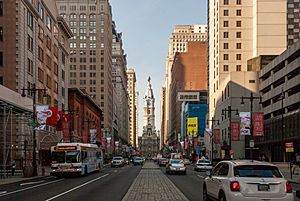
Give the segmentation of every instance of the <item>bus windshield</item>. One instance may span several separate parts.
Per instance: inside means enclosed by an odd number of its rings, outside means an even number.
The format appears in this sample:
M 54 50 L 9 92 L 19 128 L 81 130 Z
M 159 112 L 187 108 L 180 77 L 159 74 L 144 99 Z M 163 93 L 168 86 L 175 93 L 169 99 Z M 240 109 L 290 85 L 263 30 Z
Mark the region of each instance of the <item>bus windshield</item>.
M 80 152 L 78 151 L 67 151 L 66 154 L 66 163 L 79 163 L 80 161 Z
M 80 161 L 80 152 L 78 151 L 55 151 L 53 152 L 52 153 L 52 163 L 79 163 Z
M 65 163 L 65 151 L 53 151 L 52 154 L 52 163 Z

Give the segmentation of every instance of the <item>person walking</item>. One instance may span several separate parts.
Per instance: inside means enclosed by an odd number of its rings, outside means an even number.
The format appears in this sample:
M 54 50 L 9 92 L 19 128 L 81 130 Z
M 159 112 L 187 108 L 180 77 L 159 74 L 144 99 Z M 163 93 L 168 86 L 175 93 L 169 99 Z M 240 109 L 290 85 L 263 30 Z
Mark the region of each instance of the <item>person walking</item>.
M 12 160 L 11 164 L 11 168 L 12 172 L 11 170 L 12 176 L 14 176 L 15 171 L 16 167 L 16 163 L 15 160 Z

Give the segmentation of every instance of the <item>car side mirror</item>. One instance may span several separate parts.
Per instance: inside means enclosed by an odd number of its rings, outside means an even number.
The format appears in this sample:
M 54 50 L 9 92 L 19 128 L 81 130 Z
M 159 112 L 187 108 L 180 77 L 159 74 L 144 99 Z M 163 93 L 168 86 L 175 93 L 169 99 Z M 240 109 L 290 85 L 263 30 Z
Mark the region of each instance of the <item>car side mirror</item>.
M 205 174 L 207 175 L 205 176 L 211 177 L 211 171 L 209 170 L 207 170 Z

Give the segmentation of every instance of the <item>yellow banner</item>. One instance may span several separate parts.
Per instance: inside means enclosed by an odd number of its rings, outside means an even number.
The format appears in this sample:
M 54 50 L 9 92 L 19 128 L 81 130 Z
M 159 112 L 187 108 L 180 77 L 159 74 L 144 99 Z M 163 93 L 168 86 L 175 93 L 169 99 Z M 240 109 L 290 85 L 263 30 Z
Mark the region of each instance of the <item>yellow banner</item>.
M 189 137 L 196 137 L 198 132 L 198 118 L 196 117 L 192 117 L 194 118 L 187 118 L 187 133 Z

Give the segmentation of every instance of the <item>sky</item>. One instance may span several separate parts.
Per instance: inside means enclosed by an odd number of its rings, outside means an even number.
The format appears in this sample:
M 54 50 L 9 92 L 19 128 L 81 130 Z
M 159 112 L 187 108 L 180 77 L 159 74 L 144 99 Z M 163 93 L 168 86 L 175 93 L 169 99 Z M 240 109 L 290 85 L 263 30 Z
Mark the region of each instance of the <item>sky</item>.
M 148 77 L 150 76 L 155 99 L 155 122 L 156 130 L 160 130 L 160 94 L 165 79 L 166 65 L 166 58 L 168 54 L 168 42 L 175 25 L 184 25 L 207 24 L 207 0 L 110 0 L 113 16 L 116 26 L 118 32 L 122 32 L 123 48 L 127 57 L 127 67 L 135 69 L 137 81 L 137 89 L 139 92 L 139 122 L 139 136 L 142 135 L 143 119 L 143 97 L 146 90 Z

